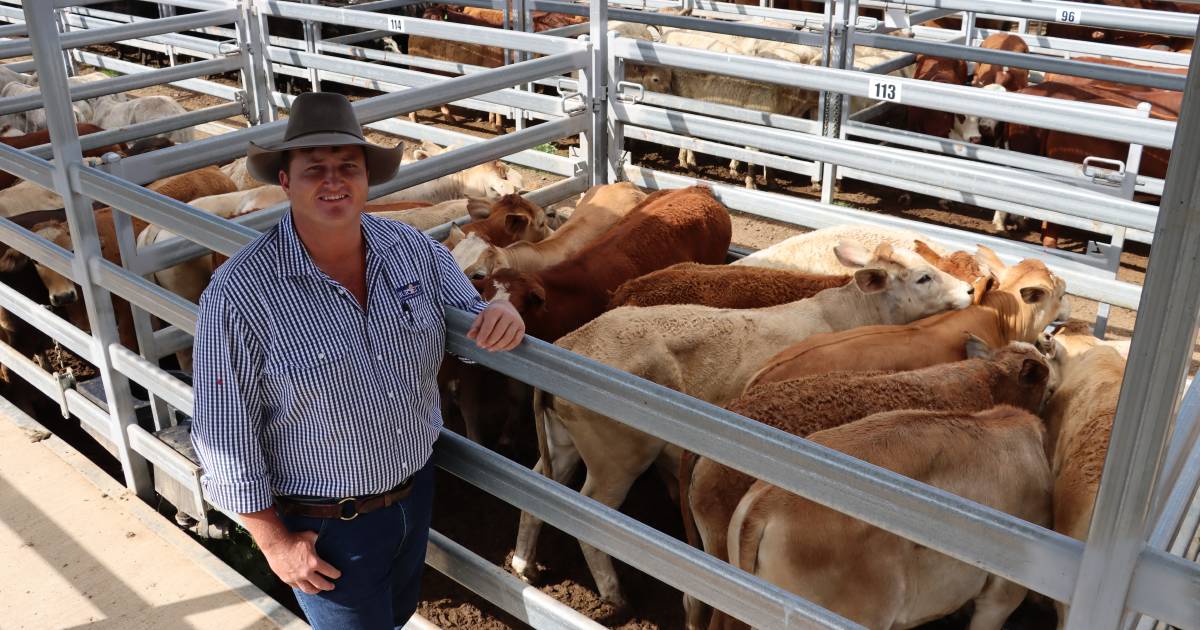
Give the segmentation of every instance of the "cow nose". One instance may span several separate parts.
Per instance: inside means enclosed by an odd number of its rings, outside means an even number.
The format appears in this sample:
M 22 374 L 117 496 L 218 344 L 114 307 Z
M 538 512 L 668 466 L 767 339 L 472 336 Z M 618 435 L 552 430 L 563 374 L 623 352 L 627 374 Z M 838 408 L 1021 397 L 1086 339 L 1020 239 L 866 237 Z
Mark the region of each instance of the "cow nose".
M 967 294 L 970 295 L 974 295 L 976 289 L 972 286 L 968 285 Z
M 972 135 L 967 138 L 967 142 L 973 144 L 979 144 L 982 139 L 981 135 Z
M 56 293 L 50 296 L 50 302 L 52 306 L 62 306 L 73 303 L 77 300 L 76 292 L 73 290 Z

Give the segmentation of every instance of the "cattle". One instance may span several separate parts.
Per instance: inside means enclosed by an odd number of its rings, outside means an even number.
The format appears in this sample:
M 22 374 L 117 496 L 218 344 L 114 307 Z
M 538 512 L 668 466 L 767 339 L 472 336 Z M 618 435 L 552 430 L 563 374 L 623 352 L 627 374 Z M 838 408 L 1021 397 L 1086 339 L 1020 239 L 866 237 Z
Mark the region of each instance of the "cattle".
M 0 89 L 6 86 L 10 83 L 17 82 L 27 85 L 36 85 L 36 78 L 30 75 L 13 71 L 0 63 Z
M 801 437 L 879 413 L 909 409 L 937 411 L 979 412 L 1004 403 L 1038 414 L 1054 386 L 1048 361 L 1035 346 L 1018 341 L 994 351 L 978 338 L 969 338 L 965 345 L 967 360 L 905 372 L 837 372 L 766 384 L 751 389 L 726 407 L 730 411 Z M 726 535 L 735 507 L 756 479 L 747 474 L 704 457 L 685 452 L 680 469 L 680 497 L 684 522 L 690 543 L 723 560 L 728 560 Z M 684 597 L 690 628 L 701 628 L 699 602 Z
M 239 191 L 251 190 L 263 186 L 264 184 L 251 176 L 246 167 L 246 158 L 242 157 L 221 167 L 221 170 L 233 180 L 237 186 Z
M 0 191 L 0 217 L 12 217 L 29 212 L 62 208 L 64 206 L 62 198 L 57 192 L 43 187 L 29 180 L 21 180 L 8 188 Z M 102 163 L 102 159 L 95 157 L 83 157 L 84 165 L 95 167 Z
M 710 188 L 693 186 L 681 189 L 657 191 L 648 196 L 623 219 L 571 259 L 538 272 L 528 274 L 505 268 L 474 282 L 486 300 L 502 291 L 524 317 L 528 334 L 551 342 L 604 313 L 611 292 L 627 280 L 678 262 L 697 262 L 716 264 L 725 258 L 732 232 L 728 209 L 715 199 Z
M 494 202 L 507 195 L 524 191 L 524 180 L 520 172 L 498 160 L 494 160 L 481 164 L 394 192 L 374 200 L 370 203 L 379 204 L 417 200 L 435 203 L 467 197 L 481 198 Z
M 930 241 L 927 237 L 910 230 L 865 224 L 845 224 L 816 230 L 788 238 L 764 249 L 752 253 L 731 264 L 794 270 L 819 274 L 845 274 L 851 272 L 836 255 L 834 250 L 839 241 L 848 240 L 856 242 L 870 249 L 886 243 L 898 249 L 915 250 L 917 241 Z M 945 253 L 941 247 L 931 246 L 931 250 L 939 254 Z
M 725 404 L 737 397 L 754 372 L 777 348 L 788 346 L 814 334 L 880 323 L 904 323 L 942 310 L 965 308 L 971 301 L 971 286 L 938 270 L 915 254 L 881 244 L 873 254 L 856 243 L 841 243 L 837 252 L 847 266 L 857 268 L 852 284 L 823 291 L 811 298 L 770 308 L 733 310 L 691 305 L 617 308 L 555 342 L 560 347 L 713 404 Z M 619 507 L 634 480 L 654 462 L 674 477 L 679 465 L 679 448 L 568 401 L 536 393 L 534 399 L 535 426 L 539 429 L 539 445 L 554 443 L 555 449 L 545 448 L 536 468 L 562 482 L 582 458 L 588 475 L 581 493 L 613 508 Z M 609 557 L 587 545 L 581 545 L 602 597 L 621 606 L 624 602 Z M 540 521 L 523 513 L 513 565 L 519 576 L 528 571 Z
M 1088 157 L 1098 157 L 1125 162 L 1128 156 L 1128 144 L 1105 138 L 1097 138 L 1059 131 L 1034 128 L 1027 125 L 1008 123 L 1004 132 L 1007 149 L 1080 164 Z M 1093 85 L 1053 82 L 1044 82 L 1021 90 L 1022 94 L 1048 97 L 1117 107 L 1136 108 L 1141 101 L 1151 103 L 1150 117 L 1162 120 L 1177 120 L 1182 94 L 1161 90 L 1142 90 L 1127 94 L 1125 90 L 1115 90 Z M 1160 178 L 1164 178 L 1171 151 L 1166 149 L 1147 147 L 1142 152 L 1139 174 Z M 1057 225 L 1043 223 L 1043 246 L 1053 249 L 1058 246 Z
M 0 115 L 0 128 L 8 129 L 15 133 L 25 134 L 43 130 L 47 127 L 46 113 L 44 108 L 39 107 L 26 111 Z M 26 84 L 18 81 L 14 81 L 5 85 L 0 91 L 0 97 L 4 98 L 25 96 L 31 94 L 40 95 L 42 90 L 39 86 Z M 72 104 L 75 118 L 77 122 L 91 122 L 91 109 L 85 102 L 76 102 Z
M 966 115 L 909 106 L 906 111 L 907 119 L 906 128 L 910 131 L 971 143 L 979 143 L 982 139 L 977 124 L 968 126 L 971 121 Z M 917 57 L 914 78 L 921 80 L 957 85 L 964 85 L 967 80 L 967 64 L 963 60 L 920 55 Z
M 952 613 L 973 600 L 972 630 L 999 630 L 1027 593 L 1025 588 L 955 559 L 758 480 L 739 503 L 730 524 L 728 552 L 734 565 L 868 628 L 909 628 Z M 1043 451 L 1044 429 L 1038 417 L 1015 407 L 1000 406 L 980 412 L 906 410 L 878 414 L 809 436 L 812 442 L 1033 523 L 1044 525 L 1050 522 L 1050 471 Z M 713 626 L 728 628 L 741 626 L 726 618 Z
M 1008 91 L 1013 92 L 1021 90 L 1028 86 L 1029 80 L 1028 70 L 1010 66 L 987 63 L 980 63 L 976 68 L 971 84 L 976 87 L 982 87 L 996 84 L 1001 85 Z M 1029 49 L 1024 40 L 1019 36 L 1009 33 L 996 33 L 985 38 L 980 44 L 980 48 L 1020 53 L 1028 53 Z
M 527 239 L 502 247 L 478 237 L 458 243 L 452 252 L 461 269 L 470 277 L 483 277 L 497 269 L 509 268 L 526 273 L 538 271 L 565 261 L 573 256 L 619 221 L 645 199 L 646 194 L 629 182 L 596 186 L 587 191 L 571 213 L 570 218 L 556 231 L 539 242 Z
M 1065 295 L 1065 282 L 1038 260 L 1028 259 L 1008 268 L 987 247 L 979 246 L 980 256 L 997 275 L 998 283 L 984 297 L 981 304 L 958 311 L 936 315 L 905 325 L 870 326 L 850 331 L 814 336 L 779 353 L 766 361 L 750 381 L 749 387 L 833 371 L 910 370 L 966 359 L 963 341 L 967 332 L 982 339 L 991 347 L 998 348 L 1014 341 L 1034 342 L 1052 321 L 1064 321 L 1069 317 L 1070 307 Z
M 486 243 L 501 247 L 505 247 L 519 241 L 538 242 L 550 236 L 553 231 L 548 227 L 546 210 L 515 193 L 505 196 L 491 205 L 486 217 L 472 222 L 461 228 L 454 224 L 446 243 L 446 247 L 453 248 L 470 234 Z M 469 204 L 486 204 L 484 200 L 470 200 Z
M 500 47 L 414 35 L 410 35 L 407 42 L 408 54 L 420 57 L 494 69 L 505 64 L 504 51 Z M 442 5 L 434 5 L 427 8 L 421 16 L 425 19 L 440 21 L 449 21 L 483 27 L 491 27 L 488 23 Z M 458 121 L 445 104 L 440 107 L 443 116 L 452 122 Z M 400 50 L 390 38 L 385 38 L 384 44 L 399 54 Z M 495 126 L 500 120 L 499 116 L 489 115 L 489 121 Z M 410 119 L 416 123 L 416 112 L 411 112 Z M 424 72 L 435 72 L 425 69 L 420 69 Z
M 20 149 L 25 149 L 50 143 L 49 130 L 41 130 L 30 133 L 6 137 L 0 137 L 0 142 L 13 148 Z M 122 144 L 116 144 L 103 146 L 83 152 L 84 157 L 99 157 L 109 152 L 127 153 L 128 149 Z M 80 137 L 104 130 L 99 127 L 88 123 L 77 123 L 77 132 Z M 5 171 L 0 171 L 0 189 L 5 189 L 15 184 L 17 180 L 16 176 Z
M 847 285 L 853 278 L 849 275 L 821 275 L 781 269 L 724 265 L 705 265 L 694 263 L 681 263 L 625 282 L 613 294 L 609 304 L 609 310 L 625 306 L 644 307 L 677 304 L 698 304 L 719 308 L 759 308 L 778 305 L 810 297 L 823 290 Z
M 586 17 L 542 11 L 532 11 L 531 15 L 535 32 L 586 22 Z M 504 12 L 499 10 L 473 7 L 462 7 L 461 11 L 456 11 L 447 7 L 442 7 L 445 11 L 445 17 L 457 22 L 457 16 L 452 14 L 460 13 L 480 21 L 491 28 L 502 28 L 504 24 Z M 515 14 L 510 21 L 510 27 L 515 29 L 514 25 Z
M 1061 384 L 1048 403 L 1044 415 L 1047 425 L 1047 452 L 1055 479 L 1053 495 L 1054 511 L 1053 527 L 1055 531 L 1082 541 L 1086 541 L 1107 452 L 1126 365 L 1126 361 L 1117 350 L 1088 335 L 1060 335 L 1056 339 L 1060 346 L 1055 358 L 1061 372 Z M 1066 607 L 1059 603 L 1059 620 L 1066 620 Z
M 90 121 L 107 129 L 114 129 L 126 127 L 130 125 L 186 114 L 187 110 L 171 97 L 158 95 L 135 98 L 124 102 L 102 99 L 94 108 L 94 113 Z M 191 127 L 162 134 L 158 134 L 178 144 L 191 141 L 195 135 Z

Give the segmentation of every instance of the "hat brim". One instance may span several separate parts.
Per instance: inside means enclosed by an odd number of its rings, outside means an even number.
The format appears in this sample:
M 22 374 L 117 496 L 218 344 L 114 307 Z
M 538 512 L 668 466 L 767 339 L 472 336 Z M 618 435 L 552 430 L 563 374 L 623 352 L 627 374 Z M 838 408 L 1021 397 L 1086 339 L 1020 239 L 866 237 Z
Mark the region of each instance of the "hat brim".
M 282 168 L 282 158 L 285 151 L 297 149 L 332 146 L 361 146 L 364 152 L 369 185 L 373 186 L 390 180 L 395 174 L 400 164 L 403 152 L 403 142 L 392 148 L 381 147 L 351 134 L 338 132 L 320 132 L 305 135 L 290 141 L 270 146 L 263 146 L 250 142 L 247 151 L 246 169 L 249 174 L 256 179 L 267 184 L 279 185 L 278 174 Z

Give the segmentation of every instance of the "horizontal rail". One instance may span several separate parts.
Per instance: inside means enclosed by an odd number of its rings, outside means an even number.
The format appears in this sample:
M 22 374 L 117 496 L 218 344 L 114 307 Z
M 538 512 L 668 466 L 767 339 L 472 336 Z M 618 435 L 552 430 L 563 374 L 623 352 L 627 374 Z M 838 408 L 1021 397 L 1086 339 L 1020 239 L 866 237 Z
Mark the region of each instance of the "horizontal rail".
M 199 53 L 212 56 L 223 55 L 222 42 L 174 32 L 153 36 L 140 38 L 136 40 L 122 40 L 118 43 L 136 46 L 140 43 L 153 43 L 172 46 L 193 56 Z M 145 18 L 89 8 L 74 11 L 65 15 L 67 22 L 72 28 L 97 29 L 125 24 L 139 24 L 157 20 L 150 18 Z M 234 30 L 211 26 L 198 29 L 192 32 L 215 33 Z
M 999 33 L 1014 35 L 1025 41 L 1031 51 L 1057 55 L 1078 53 L 1093 56 L 1105 56 L 1139 62 L 1147 62 L 1187 68 L 1188 64 L 1188 56 L 1183 53 L 1141 48 L 1081 40 L 1045 36 L 990 29 L 976 29 L 976 36 L 982 38 Z M 924 26 L 916 26 L 911 29 L 917 39 L 929 41 L 962 41 L 962 30 L 953 30 Z
M 228 256 L 232 255 L 258 234 L 254 231 L 200 210 L 112 175 L 93 169 L 82 168 L 77 170 L 79 177 L 79 192 L 100 202 L 128 213 L 154 225 L 178 234 L 186 234 L 209 249 Z M 124 172 L 129 172 L 130 168 L 126 163 Z
M 194 335 L 198 308 L 196 304 L 109 261 L 102 259 L 95 259 L 92 266 L 94 281 L 138 307 L 189 333 Z
M 157 71 L 158 69 L 93 53 L 80 51 L 74 51 L 70 54 L 77 61 L 103 69 L 110 70 L 130 75 L 140 73 Z M 235 101 L 240 91 L 238 88 L 202 79 L 194 78 L 171 82 L 172 86 L 198 93 L 212 95 L 227 101 Z
M 128 142 L 235 116 L 243 115 L 243 107 L 241 103 L 230 103 L 191 111 L 185 114 L 136 124 L 86 135 L 79 138 L 82 152 L 109 145 Z M 52 153 L 52 145 L 44 144 L 26 150 L 37 156 L 48 159 Z
M 900 85 L 904 103 L 908 105 L 975 115 L 1051 129 L 1102 137 L 1160 148 L 1171 148 L 1176 123 L 1133 116 L 1134 111 L 1110 106 L 1062 101 L 1021 94 L 993 92 L 976 88 L 897 77 L 887 77 Z M 870 98 L 869 85 L 874 76 L 863 72 L 801 65 L 766 59 L 716 53 L 617 37 L 609 46 L 616 56 L 638 62 L 722 74 L 811 90 L 823 90 Z
M 155 465 L 156 472 L 161 471 L 187 488 L 195 486 L 200 468 L 152 433 L 135 424 L 129 424 L 126 429 L 129 438 L 130 448 L 144 457 Z
M 237 54 L 211 60 L 193 62 L 136 74 L 131 74 L 96 82 L 73 85 L 70 89 L 70 100 L 76 101 L 193 78 L 235 70 L 242 66 L 242 61 Z M 43 106 L 44 96 L 40 93 L 33 93 L 17 97 L 8 97 L 0 99 L 0 115 L 36 109 Z
M 550 630 L 563 628 L 600 630 L 604 627 L 484 559 L 437 531 L 430 529 L 426 558 L 426 564 L 442 573 L 533 628 Z
M 716 197 L 728 207 L 752 214 L 813 229 L 818 229 L 853 222 L 919 231 L 941 245 L 961 250 L 972 250 L 980 243 L 994 250 L 1007 265 L 1031 256 L 1043 259 L 1051 270 L 1065 280 L 1070 294 L 1134 310 L 1138 308 L 1141 292 L 1141 286 L 1116 280 L 1100 272 L 1095 265 L 1084 264 L 1074 259 L 1063 258 L 1066 254 L 1007 239 L 967 232 L 934 224 L 915 224 L 912 220 L 840 206 L 828 205 L 812 200 L 712 183 L 699 179 L 627 165 L 624 170 L 625 177 L 639 186 L 656 189 L 676 188 L 700 184 L 710 185 Z
M 97 360 L 93 338 L 69 322 L 28 298 L 5 283 L 0 282 L 0 307 L 37 328 L 60 343 L 83 360 L 94 364 Z
M 677 134 L 626 125 L 624 129 L 624 138 L 647 141 L 667 146 L 690 150 L 700 153 L 739 161 L 745 164 L 749 174 L 753 174 L 752 168 L 759 167 L 777 169 L 810 177 L 819 174 L 820 170 L 814 162 L 795 159 L 696 138 L 691 136 Z
M 908 6 L 914 6 L 967 11 L 1030 19 L 1046 22 L 1056 22 L 1059 10 L 1076 11 L 1080 25 L 1120 29 L 1185 37 L 1193 37 L 1197 30 L 1197 19 L 1195 15 L 1163 11 L 1045 0 L 1030 3 L 1026 0 L 904 0 Z
M 548 56 L 466 76 L 451 78 L 427 87 L 380 95 L 356 101 L 352 104 L 361 123 L 367 123 L 504 88 L 529 80 L 571 71 L 588 64 L 588 51 L 579 51 Z M 244 155 L 247 141 L 268 142 L 281 138 L 287 121 L 276 121 L 158 151 L 150 155 L 132 157 L 125 161 L 127 172 L 136 183 L 143 183 L 210 164 L 224 162 Z
M 46 160 L 10 146 L 0 143 L 0 170 L 10 173 L 21 179 L 30 181 L 50 190 L 55 188 L 52 180 L 53 174 L 51 163 Z
M 855 44 L 919 54 L 924 54 L 1064 74 L 1093 79 L 1178 91 L 1182 91 L 1186 80 L 1184 76 L 1138 69 L 1054 58 L 1046 56 L 947 43 L 940 43 L 893 36 L 855 32 L 854 37 Z
M 112 422 L 108 414 L 74 389 L 62 390 L 55 377 L 6 343 L 0 341 L 0 361 L 14 373 L 49 398 L 56 401 L 65 400 L 69 412 L 79 418 L 86 427 L 95 431 L 100 437 L 113 443 Z
M 192 387 L 129 349 L 119 344 L 112 344 L 108 349 L 113 367 L 169 404 L 188 416 L 194 415 L 194 392 Z
M 237 17 L 237 11 L 232 9 L 208 11 L 174 17 L 154 19 L 132 24 L 69 32 L 60 35 L 59 39 L 63 49 L 77 48 L 95 44 L 133 39 L 209 26 L 234 22 Z M 32 54 L 32 44 L 28 41 L 0 42 L 0 58 L 7 58 Z
M 1014 187 L 1012 171 L 1005 168 L 941 156 L 915 154 L 909 151 L 853 141 L 805 135 L 636 105 L 613 103 L 612 110 L 621 122 L 735 144 L 752 142 L 755 147 L 780 154 L 827 162 L 871 172 L 886 173 L 896 177 L 1049 209 L 1072 216 L 1148 231 L 1153 231 L 1157 217 L 1157 208 L 1061 184 L 1032 174 L 1018 187 Z
M 515 31 L 390 15 L 383 15 L 352 9 L 300 4 L 278 0 L 265 0 L 262 13 L 269 16 L 321 22 L 370 29 L 384 30 L 405 34 L 496 46 L 549 55 L 585 50 L 588 45 L 575 40 L 543 36 Z
M 815 622 L 824 628 L 857 629 L 861 627 L 775 586 L 757 579 L 702 551 L 664 535 L 650 527 L 573 491 L 450 432 L 444 432 L 435 446 L 434 461 L 438 466 L 522 510 L 531 512 L 556 528 L 585 541 L 672 586 L 689 593 L 757 627 L 786 627 L 789 623 Z M 462 343 L 455 340 L 463 335 L 452 323 L 448 330 L 449 349 L 456 354 L 472 342 Z

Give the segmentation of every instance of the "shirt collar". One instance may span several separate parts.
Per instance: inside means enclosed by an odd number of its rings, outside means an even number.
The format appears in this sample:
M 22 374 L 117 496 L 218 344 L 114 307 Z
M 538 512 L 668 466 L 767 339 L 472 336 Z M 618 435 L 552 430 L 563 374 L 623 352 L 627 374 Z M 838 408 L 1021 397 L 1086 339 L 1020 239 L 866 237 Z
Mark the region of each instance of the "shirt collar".
M 415 277 L 413 268 L 392 251 L 401 245 L 402 239 L 398 231 L 385 220 L 363 212 L 360 219 L 367 250 L 367 269 L 368 279 L 374 276 L 380 265 L 394 289 L 399 290 L 412 282 Z M 279 240 L 278 273 L 285 277 L 303 277 L 326 278 L 325 274 L 313 263 L 295 229 L 293 218 L 290 210 L 283 215 L 278 225 Z

